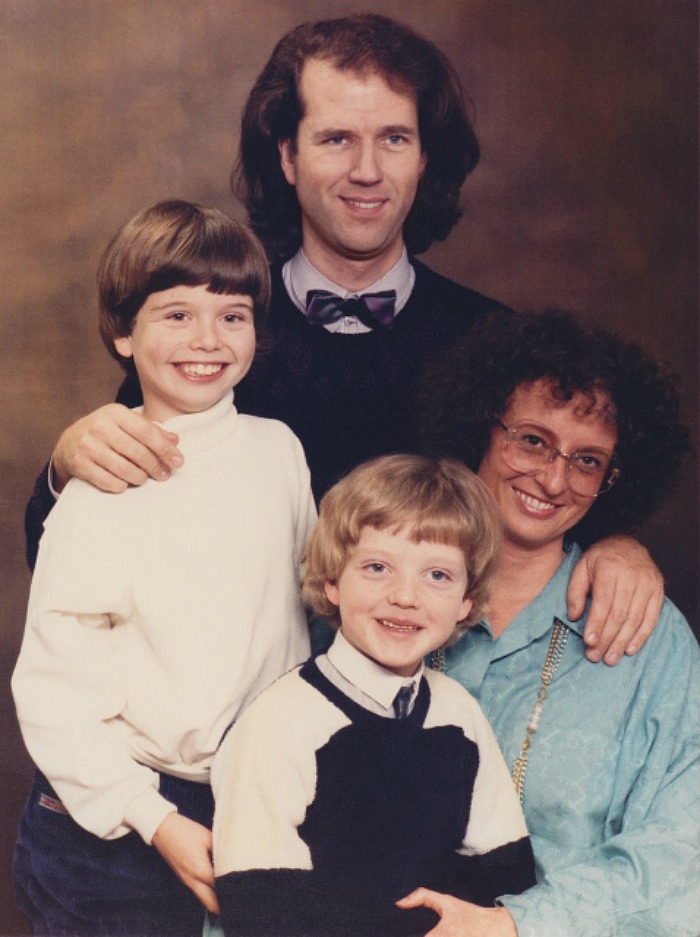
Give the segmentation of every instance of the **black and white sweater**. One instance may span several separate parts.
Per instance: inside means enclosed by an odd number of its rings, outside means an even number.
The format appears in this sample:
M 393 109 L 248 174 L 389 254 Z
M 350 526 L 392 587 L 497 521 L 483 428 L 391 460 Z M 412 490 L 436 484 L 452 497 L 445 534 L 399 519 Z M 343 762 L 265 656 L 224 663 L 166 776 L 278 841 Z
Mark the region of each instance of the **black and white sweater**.
M 400 911 L 393 903 L 420 885 L 486 905 L 505 893 L 518 893 L 534 884 L 533 858 L 524 819 L 506 766 L 491 729 L 475 700 L 459 684 L 435 672 L 425 672 L 413 711 L 406 720 L 387 719 L 364 710 L 331 684 L 312 660 L 279 679 L 255 701 L 231 729 L 215 759 L 211 777 L 215 794 L 214 853 L 217 889 L 226 937 L 382 937 L 424 934 L 438 922 L 435 913 L 426 910 Z

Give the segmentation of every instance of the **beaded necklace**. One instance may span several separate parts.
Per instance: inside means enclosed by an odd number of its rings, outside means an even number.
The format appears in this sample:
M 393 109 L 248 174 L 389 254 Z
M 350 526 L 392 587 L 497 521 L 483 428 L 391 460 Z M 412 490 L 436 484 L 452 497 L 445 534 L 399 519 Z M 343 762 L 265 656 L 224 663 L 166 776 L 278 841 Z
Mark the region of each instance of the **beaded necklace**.
M 528 754 L 532 741 L 532 737 L 536 733 L 548 695 L 549 687 L 562 659 L 570 629 L 559 619 L 555 617 L 553 630 L 541 676 L 541 682 L 531 716 L 527 726 L 526 736 L 522 744 L 520 752 L 514 763 L 511 774 L 521 805 L 523 801 L 525 780 L 528 766 Z M 444 649 L 439 649 L 431 653 L 430 662 L 431 669 L 445 673 L 446 668 L 446 657 Z
M 569 630 L 565 624 L 555 617 L 553 631 L 541 675 L 541 684 L 537 692 L 537 698 L 527 728 L 526 736 L 522 744 L 520 752 L 512 768 L 512 776 L 521 805 L 523 804 L 525 779 L 528 766 L 528 752 L 534 735 L 538 728 L 551 682 L 561 661 L 568 637 Z

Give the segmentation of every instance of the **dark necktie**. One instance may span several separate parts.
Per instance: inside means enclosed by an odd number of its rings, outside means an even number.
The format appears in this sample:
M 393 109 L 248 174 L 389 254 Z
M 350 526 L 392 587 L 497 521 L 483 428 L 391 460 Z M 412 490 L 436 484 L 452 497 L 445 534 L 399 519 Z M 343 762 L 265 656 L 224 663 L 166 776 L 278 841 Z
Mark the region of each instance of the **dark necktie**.
M 332 293 L 321 290 L 309 290 L 306 297 L 306 314 L 308 321 L 312 324 L 326 325 L 337 321 L 344 316 L 353 316 L 371 330 L 377 327 L 388 328 L 393 327 L 396 292 L 392 290 L 365 294 L 357 298 L 344 299 Z
M 394 713 L 397 719 L 403 719 L 407 717 L 409 713 L 409 707 L 413 692 L 413 684 L 401 686 L 393 702 Z

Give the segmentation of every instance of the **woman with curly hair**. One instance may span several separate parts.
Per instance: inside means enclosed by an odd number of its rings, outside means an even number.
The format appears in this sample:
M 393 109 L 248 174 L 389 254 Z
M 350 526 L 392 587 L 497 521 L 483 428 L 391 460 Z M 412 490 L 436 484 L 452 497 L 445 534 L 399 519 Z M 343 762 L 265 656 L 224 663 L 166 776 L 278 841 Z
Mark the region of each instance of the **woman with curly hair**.
M 402 901 L 402 907 L 429 906 L 443 918 L 431 934 L 488 937 L 696 937 L 700 932 L 698 881 L 700 814 L 700 656 L 695 638 L 679 611 L 666 599 L 652 637 L 638 655 L 624 658 L 615 669 L 588 666 L 582 637 L 585 621 L 572 621 L 566 614 L 566 587 L 582 543 L 599 536 L 629 530 L 649 516 L 674 483 L 690 440 L 678 417 L 679 398 L 669 374 L 640 350 L 606 332 L 583 328 L 567 315 L 553 312 L 487 321 L 434 370 L 425 392 L 425 447 L 435 455 L 457 457 L 478 471 L 499 505 L 505 539 L 486 618 L 453 645 L 432 655 L 432 662 L 476 695 L 494 727 L 522 802 L 536 858 L 538 884 L 519 896 L 501 896 L 498 908 L 483 909 L 422 888 Z

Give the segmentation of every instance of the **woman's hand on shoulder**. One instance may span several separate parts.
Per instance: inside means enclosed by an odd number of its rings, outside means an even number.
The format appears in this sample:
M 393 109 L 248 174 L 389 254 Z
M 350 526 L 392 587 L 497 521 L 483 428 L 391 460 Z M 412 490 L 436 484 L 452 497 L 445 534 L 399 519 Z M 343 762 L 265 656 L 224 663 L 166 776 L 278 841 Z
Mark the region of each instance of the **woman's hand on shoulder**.
M 398 907 L 404 909 L 426 907 L 438 914 L 441 920 L 437 926 L 427 933 L 426 937 L 517 937 L 518 931 L 511 915 L 504 907 L 486 908 L 466 902 L 452 896 L 446 895 L 423 888 L 419 888 L 396 903 Z

